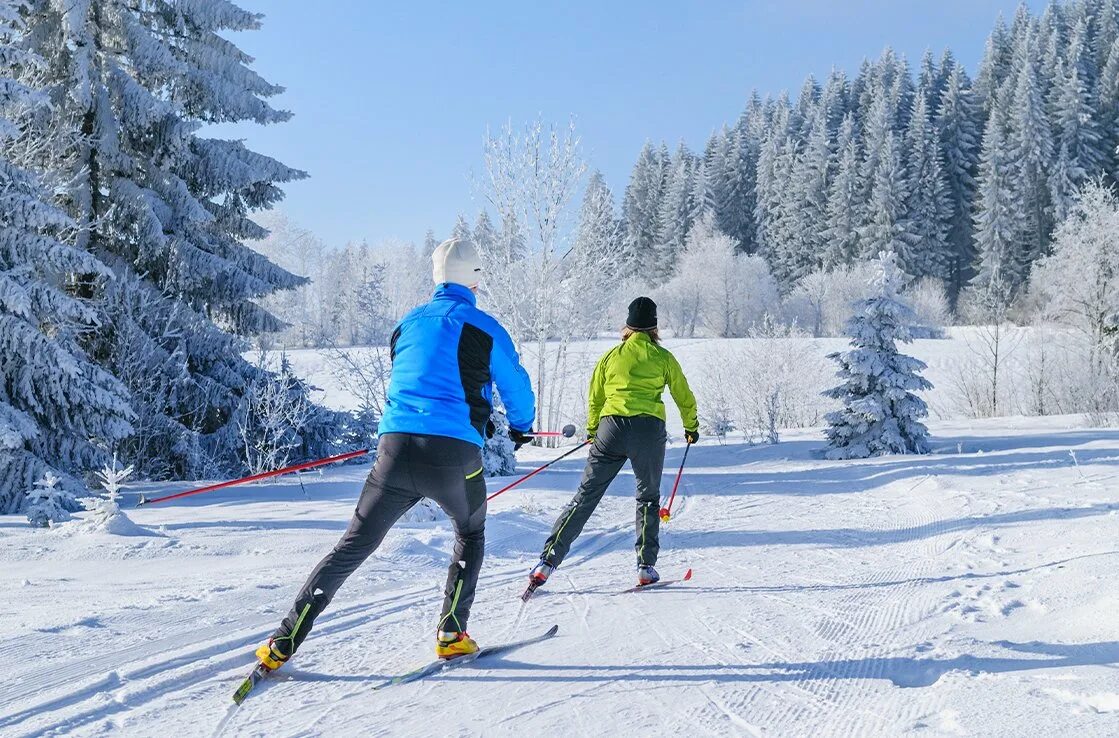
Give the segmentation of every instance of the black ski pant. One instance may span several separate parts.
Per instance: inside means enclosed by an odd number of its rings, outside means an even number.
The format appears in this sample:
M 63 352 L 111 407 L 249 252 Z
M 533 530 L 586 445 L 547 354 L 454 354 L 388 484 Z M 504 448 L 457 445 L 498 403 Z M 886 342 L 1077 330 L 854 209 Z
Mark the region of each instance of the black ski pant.
M 638 565 L 655 565 L 659 554 L 660 490 L 667 436 L 664 421 L 652 416 L 641 415 L 633 417 L 605 416 L 601 421 L 589 454 L 579 489 L 558 518 L 541 554 L 542 559 L 558 567 L 601 500 L 608 487 L 628 459 L 636 479 L 636 539 L 635 548 Z
M 378 547 L 387 533 L 400 517 L 424 497 L 434 500 L 451 519 L 457 537 L 445 589 L 445 598 L 438 624 L 440 630 L 465 631 L 484 554 L 484 529 L 487 495 L 480 447 L 465 441 L 439 436 L 393 433 L 380 436 L 375 465 L 367 479 L 348 529 L 334 548 L 315 568 L 298 594 L 293 608 L 272 637 L 285 653 L 294 653 L 310 631 L 316 617 L 325 609 L 344 582 Z

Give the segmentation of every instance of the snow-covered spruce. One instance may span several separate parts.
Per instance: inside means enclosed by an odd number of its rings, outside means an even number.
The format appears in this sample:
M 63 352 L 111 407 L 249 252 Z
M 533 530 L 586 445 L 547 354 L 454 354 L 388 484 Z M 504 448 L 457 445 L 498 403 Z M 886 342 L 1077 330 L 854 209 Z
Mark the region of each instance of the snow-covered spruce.
M 487 439 L 483 448 L 483 463 L 486 477 L 513 475 L 516 471 L 516 461 L 514 444 L 509 435 L 509 424 L 503 411 L 495 408 L 491 414 L 491 421 L 494 426 L 494 435 Z
M 60 478 L 48 471 L 43 476 L 26 495 L 24 510 L 30 524 L 35 527 L 50 527 L 58 523 L 68 521 L 71 517 L 69 513 L 76 507 L 75 497 L 57 486 Z
M 98 260 L 109 269 L 67 268 L 76 277 L 73 289 L 97 324 L 82 334 L 81 343 L 88 356 L 126 387 L 137 418 L 132 435 L 115 447 L 144 476 L 185 478 L 245 468 L 238 454 L 236 414 L 259 371 L 242 358 L 243 336 L 280 329 L 284 325 L 256 303 L 257 299 L 304 282 L 241 243 L 266 233 L 248 218 L 251 212 L 272 206 L 283 197 L 278 185 L 306 175 L 248 149 L 239 141 L 206 138 L 199 133 L 206 124 L 244 122 L 267 124 L 288 120 L 289 113 L 273 108 L 267 100 L 282 91 L 249 69 L 249 58 L 227 39 L 227 34 L 259 28 L 261 17 L 224 0 L 142 3 L 119 0 L 85 0 L 71 3 L 42 3 L 44 11 L 31 14 L 27 45 L 44 58 L 51 110 L 26 121 L 30 135 L 57 137 L 58 146 L 40 147 L 41 166 L 60 195 L 60 203 L 76 224 L 70 243 L 83 258 Z M 100 435 L 108 441 L 123 434 Z
M 856 313 L 848 325 L 852 349 L 828 355 L 840 365 L 838 374 L 843 383 L 823 394 L 843 402 L 843 408 L 826 416 L 829 426 L 825 431 L 829 444 L 825 455 L 830 459 L 864 458 L 893 453 L 926 453 L 928 449 L 928 430 L 920 420 L 928 415 L 928 406 L 914 392 L 932 389 L 932 385 L 918 373 L 927 366 L 919 360 L 899 353 L 897 343 L 910 341 L 909 323 L 914 313 L 899 297 L 902 275 L 892 252 L 883 252 L 878 256 L 879 272 L 874 281 L 874 295 L 858 303 Z
M 89 512 L 83 519 L 62 526 L 61 531 L 66 534 L 79 534 L 102 533 L 120 536 L 150 536 L 161 537 L 161 534 L 134 523 L 119 506 L 119 497 L 125 480 L 129 478 L 135 469 L 131 466 L 121 468 L 114 454 L 113 460 L 97 474 L 106 495 L 87 502 L 86 506 Z
M 100 445 L 113 443 L 132 432 L 125 388 L 111 376 L 91 363 L 79 345 L 78 336 L 98 327 L 97 313 L 65 289 L 66 274 L 82 274 L 92 281 L 106 278 L 112 274 L 100 259 L 59 240 L 75 224 L 49 202 L 49 193 L 33 167 L 44 142 L 35 138 L 31 123 L 46 112 L 48 96 L 28 83 L 42 75 L 44 60 L 23 48 L 25 38 L 18 8 L 24 3 L 0 0 L 0 514 L 14 514 L 24 508 L 34 526 L 60 520 L 80 506 L 69 492 L 82 492 L 79 477 L 106 461 Z

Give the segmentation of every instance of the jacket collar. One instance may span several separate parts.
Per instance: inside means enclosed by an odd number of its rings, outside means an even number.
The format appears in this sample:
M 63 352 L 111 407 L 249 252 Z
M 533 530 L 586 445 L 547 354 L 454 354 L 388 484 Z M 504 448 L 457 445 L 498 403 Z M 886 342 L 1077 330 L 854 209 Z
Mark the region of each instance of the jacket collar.
M 463 285 L 448 282 L 437 285 L 432 300 L 445 299 L 468 303 L 472 306 L 476 306 L 476 297 L 472 290 Z
M 648 342 L 651 342 L 651 338 L 645 332 L 639 331 L 635 331 L 628 340 L 636 340 Z

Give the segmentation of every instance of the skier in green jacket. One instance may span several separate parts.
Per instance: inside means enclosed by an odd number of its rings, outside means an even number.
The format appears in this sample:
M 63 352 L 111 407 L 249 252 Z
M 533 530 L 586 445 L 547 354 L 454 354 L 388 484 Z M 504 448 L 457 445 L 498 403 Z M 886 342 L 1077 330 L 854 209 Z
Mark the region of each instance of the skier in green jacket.
M 530 587 L 540 587 L 562 561 L 609 486 L 628 458 L 637 481 L 636 550 L 639 586 L 659 581 L 655 566 L 659 552 L 660 488 L 666 443 L 665 410 L 662 395 L 667 386 L 681 414 L 688 444 L 699 441 L 697 403 L 677 359 L 659 344 L 656 305 L 649 297 L 639 297 L 631 303 L 621 342 L 600 359 L 591 378 L 588 402 L 588 438 L 593 440 L 579 490 L 559 516 L 541 554 L 540 562 L 530 573 Z

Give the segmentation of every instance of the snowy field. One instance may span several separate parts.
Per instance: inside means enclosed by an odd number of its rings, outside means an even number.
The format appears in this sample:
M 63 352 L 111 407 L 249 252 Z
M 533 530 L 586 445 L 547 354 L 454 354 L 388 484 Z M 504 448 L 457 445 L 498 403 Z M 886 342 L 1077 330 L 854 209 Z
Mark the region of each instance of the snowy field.
M 574 458 L 493 503 L 488 530 L 488 554 L 470 630 L 485 645 L 560 624 L 559 637 L 503 657 L 374 694 L 371 685 L 430 659 L 450 532 L 442 520 L 403 523 L 341 592 L 295 660 L 232 715 L 225 736 L 515 735 L 983 735 L 1115 735 L 1119 719 L 1119 514 L 1119 430 L 1080 430 L 1080 417 L 933 423 L 934 455 L 842 463 L 814 460 L 818 432 L 794 432 L 773 448 L 704 442 L 693 451 L 682 503 L 665 531 L 661 568 L 666 577 L 695 569 L 689 585 L 638 594 L 617 594 L 632 582 L 632 476 L 620 477 L 563 567 L 517 619 L 524 579 L 556 512 L 575 487 L 582 462 Z M 159 538 L 128 538 L 33 531 L 20 516 L 0 520 L 0 655 L 0 736 L 211 736 L 227 713 L 231 693 L 253 662 L 252 651 L 285 611 L 306 573 L 343 531 L 367 466 L 352 466 L 132 511 L 134 521 L 161 531 Z M 682 448 L 670 448 L 668 466 L 678 463 Z

